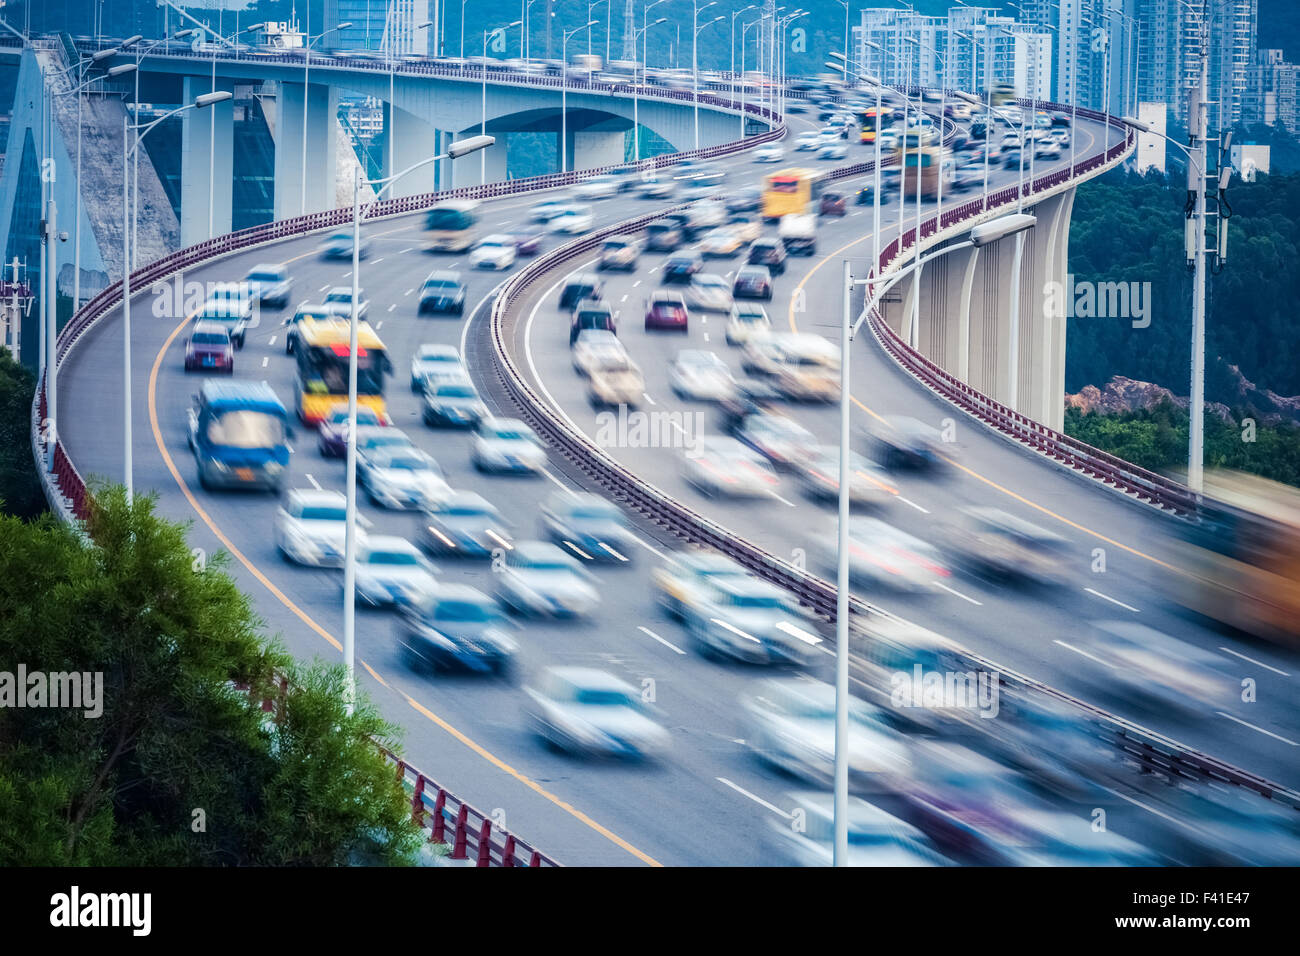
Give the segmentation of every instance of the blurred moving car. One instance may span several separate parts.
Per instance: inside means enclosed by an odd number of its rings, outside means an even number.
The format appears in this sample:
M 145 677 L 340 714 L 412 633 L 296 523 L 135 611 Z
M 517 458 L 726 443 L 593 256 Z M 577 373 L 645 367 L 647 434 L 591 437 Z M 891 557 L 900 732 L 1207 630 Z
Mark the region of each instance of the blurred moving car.
M 225 325 L 209 321 L 199 321 L 194 323 L 186 340 L 184 356 L 184 368 L 186 372 L 198 369 L 220 370 L 233 375 L 233 346 L 230 335 Z
M 417 314 L 422 315 L 433 313 L 447 313 L 463 315 L 466 292 L 458 272 L 438 270 L 429 274 L 421 288 Z
M 337 286 L 332 288 L 327 292 L 323 303 L 333 314 L 350 318 L 353 307 L 353 301 L 352 290 L 350 286 Z M 358 290 L 357 303 L 357 316 L 359 321 L 366 318 L 368 311 L 368 301 L 365 297 L 364 290 Z
M 533 256 L 540 252 L 545 234 L 543 230 L 531 227 L 515 228 L 510 235 L 518 256 Z
M 1005 579 L 1023 580 L 1049 584 L 1060 584 L 1064 578 L 1067 541 L 1060 536 L 1037 525 L 997 508 L 969 506 L 961 509 L 960 517 L 951 539 L 951 549 L 964 564 L 978 572 Z
M 210 323 L 222 326 L 226 331 L 234 348 L 242 349 L 245 341 L 247 328 L 253 319 L 252 300 L 245 288 L 235 283 L 217 283 L 211 289 L 201 311 L 196 318 L 195 323 Z
M 829 501 L 838 499 L 840 484 L 840 450 L 838 446 L 818 446 L 795 462 L 799 480 L 806 494 L 815 500 Z M 887 474 L 861 455 L 849 451 L 849 499 L 851 504 L 866 505 L 879 505 L 897 495 L 898 491 Z
M 730 217 L 726 224 L 725 228 L 734 231 L 740 239 L 742 244 L 747 246 L 761 237 L 762 231 L 761 221 L 756 219 L 751 220 L 743 214 L 737 214 Z
M 597 268 L 604 270 L 612 270 L 616 269 L 630 272 L 636 270 L 640 249 L 640 243 L 635 239 L 623 237 L 611 237 L 605 241 L 602 247 Z
M 466 557 L 490 557 L 495 550 L 507 551 L 513 548 L 512 537 L 508 523 L 488 500 L 475 492 L 453 491 L 450 495 L 429 504 L 417 533 L 419 545 L 430 553 Z
M 469 260 L 472 267 L 502 270 L 510 268 L 515 263 L 516 253 L 513 237 L 505 234 L 491 234 L 477 241 L 469 252 Z
M 523 422 L 515 419 L 501 419 L 486 417 L 479 421 L 471 450 L 471 461 L 477 470 L 491 472 L 526 473 L 537 473 L 545 468 L 547 459 L 545 447 L 530 427 Z
M 699 248 L 702 255 L 707 258 L 729 258 L 738 254 L 743 244 L 739 231 L 724 225 L 714 229 L 700 242 Z
M 731 295 L 733 299 L 747 298 L 771 301 L 773 297 L 773 287 L 770 273 L 766 266 L 756 265 L 746 265 L 737 271 L 731 289 Z
M 373 425 L 358 425 L 356 435 L 358 460 L 381 451 L 403 449 L 418 451 L 409 436 L 402 430 L 385 424 Z
M 346 526 L 346 500 L 343 494 L 336 491 L 313 489 L 294 489 L 289 492 L 282 507 L 276 513 L 274 534 L 276 546 L 285 560 L 304 565 L 320 567 L 343 567 Z
M 608 303 L 597 299 L 587 299 L 581 301 L 575 306 L 570 324 L 569 343 L 571 348 L 583 333 L 593 331 L 602 331 L 617 335 L 616 314 Z
M 590 177 L 577 184 L 573 188 L 574 195 L 580 198 L 589 200 L 610 198 L 615 195 L 619 190 L 618 180 L 612 176 L 603 174 Z
M 582 205 L 573 205 L 561 210 L 548 220 L 548 229 L 553 232 L 574 235 L 590 231 L 594 224 L 594 215 L 590 206 Z
M 735 394 L 736 383 L 726 363 L 713 351 L 691 349 L 679 351 L 669 371 L 669 381 L 674 394 L 681 398 L 702 401 L 721 401 Z
M 575 273 L 567 277 L 562 288 L 558 306 L 561 310 L 571 310 L 576 307 L 578 303 L 584 300 L 598 300 L 602 298 L 604 289 L 604 282 L 598 275 L 590 273 Z
M 883 466 L 890 469 L 909 469 L 926 470 L 940 468 L 943 462 L 942 437 L 938 429 L 917 419 L 906 416 L 890 416 L 879 422 L 870 434 L 868 445 L 870 455 Z
M 779 468 L 792 468 L 812 454 L 817 446 L 817 439 L 808 429 L 789 416 L 772 412 L 759 411 L 744 417 L 733 433 L 736 438 L 756 451 Z
M 355 583 L 356 601 L 374 607 L 401 606 L 437 590 L 436 569 L 413 544 L 401 537 L 373 535 L 358 544 Z
M 536 222 L 547 223 L 556 216 L 572 205 L 572 197 L 559 196 L 540 201 L 532 205 L 529 212 L 531 219 Z
M 588 373 L 588 401 L 595 408 L 626 406 L 630 409 L 638 408 L 645 393 L 645 379 L 639 367 L 626 356 L 623 360 L 606 362 Z
M 686 240 L 681 226 L 676 221 L 668 219 L 660 219 L 649 224 L 646 228 L 646 249 L 650 251 L 663 252 L 673 252 Z
M 783 160 L 785 155 L 784 148 L 776 144 L 766 144 L 757 148 L 754 153 L 755 161 L 764 163 L 779 162 Z
M 919 829 L 859 797 L 850 796 L 847 810 L 848 866 L 885 867 L 915 867 L 944 866 L 952 864 Z M 788 822 L 770 819 L 762 863 L 769 866 L 821 867 L 833 865 L 834 798 L 830 792 L 796 792 L 788 795 L 786 803 L 804 811 L 803 828 L 797 829 Z
M 661 270 L 663 283 L 689 283 L 696 274 L 702 271 L 704 265 L 702 257 L 696 252 L 690 251 L 671 255 L 664 263 Z
M 575 559 L 554 544 L 535 541 L 523 541 L 507 552 L 504 563 L 497 577 L 498 598 L 504 606 L 521 615 L 562 618 L 583 617 L 595 609 L 599 602 L 599 594 L 593 584 L 594 580 Z
M 349 415 L 347 403 L 337 403 L 328 410 L 318 427 L 318 450 L 323 457 L 330 458 L 345 456 L 348 442 Z M 365 427 L 388 427 L 392 422 L 386 414 L 382 415 L 373 408 L 358 404 L 356 413 L 358 429 Z
M 614 333 L 598 329 L 581 331 L 570 354 L 575 371 L 584 376 L 590 375 L 593 370 L 612 365 L 620 368 L 631 362 L 625 348 Z
M 823 639 L 811 629 L 809 621 L 795 611 L 782 589 L 755 576 L 715 576 L 702 581 L 689 602 L 683 602 L 681 620 L 697 651 L 705 658 L 725 657 L 752 664 L 807 667 L 817 660 L 814 656 Z
M 422 392 L 436 382 L 449 379 L 459 381 L 467 379 L 468 375 L 457 348 L 453 346 L 429 343 L 419 345 L 411 361 L 410 383 L 412 392 Z
M 686 291 L 687 300 L 693 308 L 703 311 L 714 312 L 729 312 L 734 304 L 731 288 L 724 278 L 715 274 L 697 274 L 692 279 Z
M 797 678 L 759 680 L 741 699 L 746 724 L 745 739 L 747 748 L 760 760 L 804 780 L 829 787 L 833 782 L 835 726 L 835 686 L 818 680 Z M 910 770 L 909 747 L 906 738 L 890 725 L 879 709 L 856 697 L 848 698 L 849 723 L 848 757 L 850 786 L 855 791 L 881 792 L 895 789 L 908 778 Z
M 761 208 L 762 190 L 757 187 L 745 187 L 731 192 L 725 200 L 726 209 L 732 213 L 756 212 Z
M 627 563 L 632 549 L 632 535 L 622 510 L 598 494 L 583 493 L 572 495 L 564 493 L 553 496 L 542 507 L 540 518 L 542 533 L 549 540 L 568 549 L 581 559 L 590 561 Z
M 657 289 L 651 296 L 647 306 L 644 318 L 644 331 L 655 329 L 669 329 L 685 333 L 689 332 L 689 314 L 684 298 L 680 293 Z
M 787 255 L 784 244 L 779 237 L 762 237 L 754 240 L 749 249 L 747 257 L 747 264 L 767 267 L 772 275 L 784 274 Z
M 550 667 L 540 674 L 534 687 L 525 689 L 528 697 L 525 713 L 530 730 L 551 748 L 569 753 L 631 758 L 655 757 L 667 750 L 671 739 L 667 731 L 650 716 L 639 691 L 607 672 L 581 667 Z
M 735 346 L 744 344 L 757 336 L 768 334 L 772 328 L 770 319 L 762 306 L 751 302 L 737 302 L 728 318 L 725 336 L 728 345 Z
M 677 186 L 672 179 L 656 179 L 643 180 L 637 185 L 636 190 L 638 197 L 645 199 L 656 199 L 670 197 Z
M 767 461 L 734 438 L 718 436 L 709 436 L 698 440 L 696 448 L 684 458 L 683 473 L 684 479 L 708 496 L 721 495 L 729 497 L 767 497 L 774 493 L 781 481 Z
M 335 233 L 323 241 L 319 248 L 321 258 L 327 260 L 350 260 L 353 256 L 353 235 L 351 231 Z M 358 258 L 364 260 L 368 258 L 369 250 L 369 240 L 362 235 L 357 251 Z
M 742 350 L 742 368 L 749 374 L 777 379 L 795 368 L 820 369 L 830 374 L 837 387 L 840 358 L 839 348 L 822 336 L 811 333 L 774 333 L 770 335 L 752 338 Z
M 731 558 L 709 549 L 689 549 L 669 553 L 663 564 L 652 572 L 651 582 L 656 594 L 657 602 L 670 617 L 681 620 L 684 615 L 686 607 L 701 601 L 709 583 L 715 578 L 726 577 L 752 578 L 750 573 Z
M 286 308 L 292 296 L 292 281 L 285 265 L 260 263 L 254 266 L 247 274 L 244 281 L 252 298 L 261 306 L 279 309 Z
M 847 215 L 847 203 L 845 197 L 837 192 L 824 192 L 821 198 L 818 211 L 820 216 L 837 216 L 842 217 Z
M 446 499 L 452 492 L 440 468 L 432 457 L 417 449 L 399 448 L 371 450 L 358 464 L 358 482 L 365 490 L 371 502 L 380 506 L 397 510 L 427 508 L 431 503 Z
M 1233 666 L 1225 656 L 1132 621 L 1104 620 L 1093 623 L 1093 638 L 1084 646 L 1080 676 L 1101 696 L 1123 699 L 1150 711 L 1165 714 L 1176 713 L 1185 718 L 1204 718 L 1239 701 Z
M 417 671 L 433 673 L 440 669 L 453 667 L 479 673 L 491 672 L 503 677 L 509 677 L 519 644 L 505 631 L 506 621 L 495 601 L 475 588 L 460 584 L 441 584 L 437 590 L 418 594 L 402 607 L 398 636 L 408 666 Z
M 472 427 L 487 414 L 486 408 L 472 382 L 467 379 L 461 380 L 447 380 L 433 381 L 425 388 L 422 414 L 422 421 L 430 427 Z
M 918 592 L 928 590 L 936 580 L 949 577 L 951 573 L 943 563 L 937 549 L 925 541 L 904 532 L 877 518 L 854 516 L 849 522 L 849 566 L 851 579 L 856 585 L 883 587 L 899 591 Z M 820 537 L 817 546 L 823 563 L 831 568 L 836 565 L 835 534 Z

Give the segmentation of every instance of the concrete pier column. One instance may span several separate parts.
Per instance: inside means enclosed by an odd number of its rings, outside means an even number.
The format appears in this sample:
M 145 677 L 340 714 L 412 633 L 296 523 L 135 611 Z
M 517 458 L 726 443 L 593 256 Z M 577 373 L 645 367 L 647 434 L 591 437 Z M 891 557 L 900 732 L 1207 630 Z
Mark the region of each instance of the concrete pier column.
M 621 164 L 625 161 L 625 147 L 626 135 L 623 130 L 580 130 L 573 134 L 573 149 L 570 160 L 572 168 L 581 169 Z
M 385 136 L 389 135 L 387 131 L 396 131 L 393 145 L 391 167 L 389 163 L 390 152 L 385 138 L 383 155 L 385 176 L 393 175 L 422 160 L 438 154 L 438 131 L 423 119 L 398 107 L 386 103 L 384 107 Z M 432 163 L 409 174 L 395 184 L 386 195 L 396 198 L 433 192 L 437 187 L 437 163 Z M 395 124 L 391 121 L 395 113 Z
M 181 246 L 188 246 L 232 231 L 233 161 L 233 101 L 227 100 L 201 110 L 187 110 L 182 115 L 181 230 Z M 196 96 L 213 91 L 210 77 L 188 76 L 183 79 L 183 100 L 191 103 Z M 233 82 L 219 78 L 215 89 L 233 91 Z
M 286 82 L 281 84 L 277 106 L 277 127 L 275 161 L 275 219 L 293 218 L 301 214 L 332 209 L 336 206 L 337 151 L 335 129 L 337 124 L 338 94 L 335 88 L 318 84 L 306 86 L 306 186 L 304 203 L 303 174 L 304 84 Z

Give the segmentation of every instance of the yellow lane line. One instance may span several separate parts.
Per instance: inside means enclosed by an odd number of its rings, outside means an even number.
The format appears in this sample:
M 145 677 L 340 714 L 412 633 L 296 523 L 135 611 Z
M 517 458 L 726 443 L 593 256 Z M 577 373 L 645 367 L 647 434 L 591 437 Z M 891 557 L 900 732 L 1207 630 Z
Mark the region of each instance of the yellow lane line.
M 157 410 L 157 386 L 158 374 L 165 355 L 176 338 L 193 317 L 193 313 L 184 318 L 170 334 L 157 353 L 149 376 L 148 393 L 148 407 L 151 430 L 157 447 L 171 476 L 197 515 L 231 554 L 291 612 L 338 651 L 342 651 L 342 644 L 279 589 L 227 536 L 201 505 L 180 473 L 166 446 L 159 424 Z M 619 847 L 648 865 L 658 867 L 663 865 L 502 760 L 408 695 L 398 691 L 411 707 L 474 752 Z M 359 662 L 383 687 L 396 689 L 363 659 Z M 291 262 L 314 253 L 309 252 L 285 262 Z
M 1182 574 L 1181 570 L 1160 559 L 1128 545 L 1124 544 L 1076 522 L 1011 490 L 964 465 L 944 456 L 946 461 L 965 473 L 1017 501 L 1076 530 L 1124 551 L 1151 562 L 1167 570 Z M 827 263 L 858 244 L 870 238 L 872 234 L 868 233 L 839 247 L 820 259 L 798 284 L 790 300 L 788 319 L 792 333 L 798 331 L 795 319 L 795 302 L 801 298 L 799 294 L 810 279 Z M 866 405 L 855 396 L 849 398 L 860 409 L 884 424 L 887 420 Z M 842 357 L 842 361 L 847 361 L 849 357 Z

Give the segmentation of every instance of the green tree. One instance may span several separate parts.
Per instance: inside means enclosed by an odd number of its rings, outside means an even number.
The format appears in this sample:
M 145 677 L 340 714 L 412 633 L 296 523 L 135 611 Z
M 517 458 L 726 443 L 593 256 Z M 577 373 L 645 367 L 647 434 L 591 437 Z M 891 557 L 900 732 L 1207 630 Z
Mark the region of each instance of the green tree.
M 0 863 L 7 865 L 340 865 L 361 859 L 391 864 L 411 861 L 421 842 L 402 789 L 374 743 L 392 747 L 396 732 L 364 698 L 346 714 L 341 667 L 300 666 L 278 646 L 263 639 L 247 599 L 224 570 L 224 554 L 202 566 L 185 542 L 184 527 L 156 516 L 153 498 L 139 497 L 129 506 L 120 487 L 96 488 L 85 540 L 50 517 L 30 523 L 0 517 L 0 665 L 7 670 L 103 674 L 102 715 L 89 718 L 83 709 L 0 707 Z M 264 699 L 278 699 L 274 715 L 262 711 Z
M 11 358 L 7 350 L 0 349 L 0 508 L 7 514 L 26 519 L 33 518 L 45 512 L 47 507 L 32 455 L 30 436 L 31 407 L 35 391 L 35 379 L 29 371 Z

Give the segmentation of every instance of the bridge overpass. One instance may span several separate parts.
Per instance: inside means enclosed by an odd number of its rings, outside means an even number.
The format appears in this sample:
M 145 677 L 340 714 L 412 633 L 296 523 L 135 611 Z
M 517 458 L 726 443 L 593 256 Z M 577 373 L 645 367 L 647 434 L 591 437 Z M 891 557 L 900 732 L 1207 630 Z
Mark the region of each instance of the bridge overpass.
M 391 620 L 368 612 L 358 616 L 359 678 L 387 716 L 408 727 L 407 755 L 480 808 L 503 808 L 509 826 L 567 863 L 755 864 L 765 829 L 786 819 L 790 783 L 751 761 L 736 699 L 757 675 L 701 660 L 655 606 L 647 576 L 661 553 L 712 528 L 815 604 L 821 567 L 799 571 L 792 549 L 810 553 L 831 517 L 801 498 L 744 508 L 703 498 L 683 483 L 673 459 L 652 449 L 595 448 L 595 419 L 571 370 L 563 317 L 554 310 L 555 282 L 593 257 L 582 239 L 507 277 L 472 274 L 464 320 L 416 318 L 414 295 L 425 272 L 448 264 L 421 250 L 418 198 L 387 206 L 394 215 L 366 227 L 374 252 L 362 269 L 372 317 L 401 370 L 403 358 L 426 341 L 457 345 L 494 412 L 529 416 L 551 440 L 551 467 L 537 482 L 481 477 L 469 465 L 466 436 L 422 428 L 417 400 L 394 386 L 389 397 L 393 419 L 439 460 L 452 487 L 476 487 L 527 536 L 544 499 L 579 487 L 611 492 L 616 468 L 626 475 L 616 496 L 632 513 L 640 543 L 631 565 L 600 572 L 603 604 L 589 625 L 532 624 L 521 637 L 528 666 L 585 662 L 653 686 L 675 743 L 673 756 L 658 766 L 586 766 L 537 748 L 519 720 L 520 692 L 509 686 L 448 676 L 429 681 L 404 669 Z M 892 339 L 903 309 L 871 322 L 852 348 L 856 427 L 894 413 L 957 422 L 952 481 L 902 480 L 888 519 L 922 537 L 938 535 L 956 506 L 989 503 L 1056 529 L 1069 540 L 1072 573 L 1066 585 L 1049 592 L 998 591 L 962 577 L 922 598 L 857 595 L 878 608 L 950 635 L 984 658 L 1110 711 L 1128 731 L 1130 753 L 1155 748 L 1193 779 L 1222 757 L 1259 775 L 1233 778 L 1297 788 L 1293 743 L 1300 735 L 1288 692 L 1296 662 L 1177 619 L 1155 599 L 1169 587 L 1173 530 L 1169 514 L 1062 464 L 1015 429 L 1015 410 L 1003 409 L 994 429 L 940 396 L 944 363 L 961 366 L 950 350 L 952 284 L 960 268 L 931 271 L 920 289 L 923 327 L 916 352 Z M 163 514 L 194 522 L 193 545 L 232 553 L 235 577 L 296 654 L 334 656 L 341 624 L 337 573 L 285 565 L 267 533 L 277 501 L 203 492 L 194 480 L 185 448 L 184 409 L 198 384 L 179 368 L 184 315 L 135 322 L 133 352 L 136 487 L 157 489 Z M 1142 712 L 1123 698 L 1096 700 L 1080 676 L 1089 619 L 1130 616 L 1208 647 L 1227 647 L 1264 689 L 1259 707 L 1198 716 Z M 61 341 L 58 492 L 79 501 L 79 475 L 121 476 L 118 300 L 109 291 L 81 315 Z M 343 218 L 322 214 L 246 236 L 223 238 L 141 275 L 136 315 L 148 315 L 148 283 L 184 268 L 187 280 L 231 280 L 268 258 L 292 263 L 298 301 L 346 280 L 347 267 L 314 260 L 318 232 Z M 794 261 L 778 283 L 773 318 L 793 329 L 831 334 L 840 316 L 838 265 L 847 256 L 867 268 L 891 268 L 897 222 L 881 237 L 885 262 L 871 263 L 868 220 L 859 213 L 822 226 L 820 258 Z M 1041 218 L 1027 283 L 1040 283 L 1064 264 L 1064 230 L 1073 185 L 1124 157 L 1132 142 L 1114 123 L 1084 118 L 1078 169 L 1048 166 L 1024 200 Z M 626 315 L 619 335 L 645 371 L 655 409 L 690 411 L 670 391 L 664 373 L 670 352 L 688 343 L 647 337 L 629 320 L 662 261 L 648 255 L 637 274 L 609 281 L 607 298 Z M 1177 851 L 1179 828 L 1199 825 L 1194 812 L 1117 784 L 1101 796 L 1112 830 Z M 1000 172 L 987 201 L 925 209 L 924 244 L 940 243 L 1001 212 L 1020 187 L 1009 172 Z M 292 380 L 279 327 L 254 329 L 238 359 L 240 377 L 265 378 L 284 395 Z M 987 292 L 972 297 L 971 325 L 993 337 L 970 354 L 997 376 L 1000 250 L 985 250 Z M 298 433 L 290 484 L 341 488 L 341 469 L 316 458 L 309 435 Z M 661 209 L 644 201 L 617 197 L 598 204 L 598 231 L 628 229 Z M 508 231 L 539 195 L 517 184 L 487 206 L 485 229 Z M 824 441 L 834 441 L 836 416 L 818 408 L 791 412 Z M 442 578 L 493 590 L 489 569 L 444 563 Z M 734 183 L 758 173 L 743 145 L 722 148 Z M 368 509 L 378 531 L 411 535 L 412 516 Z M 718 329 L 701 324 L 691 330 L 689 345 L 725 351 Z M 1048 347 L 1029 346 L 1031 397 Z M 867 164 L 851 164 L 841 178 L 847 190 L 867 181 Z M 1105 576 L 1088 571 L 1096 547 L 1109 553 Z M 1038 317 L 1026 309 L 1019 317 L 1029 343 Z M 1130 486 L 1140 487 L 1143 476 L 1128 468 Z M 33 445 L 43 451 L 38 412 Z

